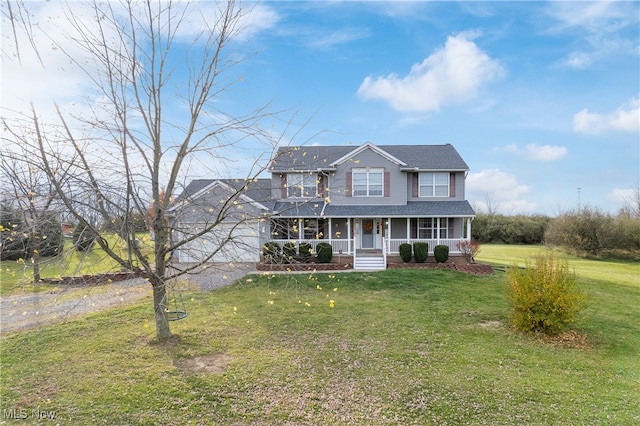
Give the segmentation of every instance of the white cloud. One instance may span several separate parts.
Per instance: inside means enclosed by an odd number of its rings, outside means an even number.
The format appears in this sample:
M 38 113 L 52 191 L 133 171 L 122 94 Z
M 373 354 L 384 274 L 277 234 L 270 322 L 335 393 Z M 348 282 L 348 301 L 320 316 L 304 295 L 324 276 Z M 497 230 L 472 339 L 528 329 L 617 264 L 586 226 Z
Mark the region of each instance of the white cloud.
M 0 6 L 2 14 L 2 49 L 0 97 L 2 101 L 0 116 L 16 129 L 24 127 L 19 120 L 31 115 L 30 104 L 34 105 L 41 123 L 61 123 L 55 112 L 54 103 L 60 106 L 75 137 L 97 139 L 105 136 L 95 125 L 89 130 L 71 117 L 76 116 L 89 120 L 96 116 L 107 120 L 111 119 L 113 106 L 97 88 L 96 80 L 104 82 L 104 65 L 79 45 L 83 37 L 78 35 L 81 28 L 86 35 L 106 38 L 113 48 L 112 54 L 124 43 L 116 32 L 117 28 L 105 19 L 100 20 L 104 25 L 100 29 L 89 2 L 12 2 L 13 13 L 30 17 L 32 44 L 24 28 L 17 26 L 15 35 L 8 19 L 7 2 L 1 2 Z M 179 27 L 173 27 L 176 31 L 175 52 L 188 55 L 187 49 L 197 50 L 200 46 L 195 37 L 209 25 L 214 25 L 221 3 L 205 1 L 192 3 L 191 13 L 183 16 Z M 270 7 L 258 3 L 245 11 L 238 23 L 238 32 L 233 40 L 242 42 L 247 38 L 274 25 L 279 17 Z M 115 176 L 119 168 L 115 167 L 119 151 L 114 153 L 115 145 L 91 143 L 85 153 L 98 170 L 104 165 L 103 176 Z M 172 124 L 179 123 L 186 110 L 181 96 L 182 85 L 167 84 L 168 103 L 163 104 L 164 111 L 171 111 Z M 225 166 L 249 170 L 251 164 L 245 151 L 233 162 L 235 152 L 225 151 Z M 200 160 L 199 153 L 189 160 L 195 169 L 221 170 L 216 162 Z M 181 83 L 188 75 L 183 71 L 189 68 L 185 61 L 175 65 L 167 76 Z M 99 6 L 113 9 L 114 20 L 124 19 L 126 12 L 119 2 L 107 2 Z M 131 168 L 137 172 L 145 166 L 140 155 L 131 154 L 129 158 Z M 135 120 L 136 111 L 130 110 L 128 127 L 134 132 L 141 121 Z M 172 145 L 173 128 L 164 131 L 164 144 Z M 141 4 L 134 3 L 134 14 L 144 13 Z M 177 2 L 173 6 L 181 12 L 187 3 Z M 172 153 L 167 152 L 163 161 L 173 160 Z M 242 141 L 247 135 L 238 135 L 237 140 Z M 70 150 L 66 145 L 59 149 Z M 74 61 L 79 63 L 83 69 L 76 65 Z M 168 94 L 175 87 L 176 92 Z M 48 134 L 54 134 L 50 127 Z M 7 143 L 17 146 L 17 142 Z M 189 166 L 182 168 L 188 172 Z
M 519 155 L 529 160 L 547 162 L 560 160 L 566 156 L 568 152 L 567 148 L 563 146 L 559 146 L 545 145 L 541 146 L 534 144 L 529 144 L 522 148 L 514 144 L 509 144 L 504 149 L 505 151 Z
M 54 101 L 60 105 L 87 104 L 87 100 L 97 99 L 96 85 L 92 78 L 100 79 L 96 67 L 104 67 L 80 45 L 83 36 L 79 34 L 79 27 L 85 33 L 111 40 L 115 49 L 123 42 L 113 26 L 108 24 L 99 26 L 92 5 L 86 2 L 27 2 L 22 5 L 16 2 L 14 14 L 28 15 L 32 28 L 28 31 L 18 26 L 14 36 L 5 3 L 2 3 L 2 33 L 3 39 L 2 62 L 2 80 L 1 93 L 4 107 L 19 112 L 26 112 L 29 103 L 33 102 L 38 110 L 51 110 Z M 226 6 L 216 2 L 204 1 L 193 3 L 183 17 L 179 15 L 186 10 L 186 4 L 178 2 L 174 5 L 176 18 L 172 22 L 178 42 L 186 43 L 185 49 L 190 48 L 189 43 L 196 43 L 196 37 L 209 26 L 215 25 L 221 9 Z M 242 41 L 275 25 L 279 18 L 273 9 L 263 4 L 257 4 L 245 10 L 238 23 L 237 32 L 232 35 Z M 127 11 L 118 2 L 104 6 L 112 9 L 116 20 L 125 18 Z M 134 3 L 133 14 L 144 14 L 143 8 L 136 8 Z M 33 34 L 33 43 L 26 37 L 29 31 Z M 70 57 L 84 68 L 71 62 Z M 8 115 L 6 108 L 1 114 Z
M 313 48 L 324 49 L 328 49 L 354 41 L 366 38 L 370 36 L 369 31 L 363 29 L 353 28 L 348 28 L 335 31 L 325 35 L 319 35 L 316 33 L 309 37 L 308 45 Z
M 620 2 L 608 0 L 603 1 L 583 2 L 557 1 L 548 3 L 547 13 L 558 21 L 558 25 L 553 29 L 559 31 L 571 28 L 580 28 L 594 34 L 601 33 L 613 33 L 626 26 L 638 22 L 637 7 L 631 2 Z
M 564 34 L 570 31 L 576 32 L 580 40 L 587 42 L 579 49 L 568 53 L 568 57 L 560 62 L 561 65 L 579 69 L 583 69 L 614 54 L 637 55 L 637 43 L 634 39 L 624 35 L 623 30 L 637 28 L 639 21 L 639 16 L 637 2 L 624 2 L 605 0 L 604 1 L 584 2 L 559 1 L 549 2 L 546 12 L 556 20 L 556 25 L 552 26 L 549 31 L 553 33 Z M 637 30 L 630 33 L 637 34 Z
M 514 175 L 497 169 L 487 169 L 476 173 L 469 173 L 466 180 L 466 184 L 467 197 L 473 204 L 486 211 L 497 210 L 506 213 L 523 213 L 535 211 L 537 204 L 525 201 L 524 196 L 531 191 L 530 187 L 519 183 Z
M 401 77 L 396 74 L 391 74 L 386 77 L 366 77 L 358 90 L 358 94 L 365 99 L 382 99 L 390 103 L 393 108 L 400 111 L 434 111 L 445 105 L 464 102 L 474 98 L 481 86 L 501 76 L 505 71 L 498 61 L 491 58 L 472 41 L 478 34 L 467 32 L 448 37 L 444 47 L 434 52 L 421 63 L 413 65 L 407 76 Z
M 619 107 L 615 112 L 607 114 L 590 113 L 586 108 L 573 115 L 573 127 L 575 132 L 590 134 L 599 134 L 611 131 L 632 132 L 636 132 L 640 131 L 640 100 L 635 98 Z
M 607 195 L 607 199 L 611 201 L 616 202 L 625 203 L 634 200 L 637 190 L 632 188 L 627 189 L 623 189 L 615 188 Z

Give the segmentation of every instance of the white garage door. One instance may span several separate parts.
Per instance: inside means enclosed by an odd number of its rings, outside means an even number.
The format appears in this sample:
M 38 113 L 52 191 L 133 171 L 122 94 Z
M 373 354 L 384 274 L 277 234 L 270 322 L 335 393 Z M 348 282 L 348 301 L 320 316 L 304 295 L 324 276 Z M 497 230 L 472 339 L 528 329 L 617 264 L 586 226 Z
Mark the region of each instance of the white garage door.
M 257 225 L 253 224 L 240 224 L 234 230 L 231 225 L 223 224 L 203 236 L 191 242 L 186 246 L 178 251 L 178 258 L 180 262 L 188 263 L 195 262 L 201 262 L 215 251 L 217 251 L 213 257 L 209 262 L 258 262 L 260 249 L 257 229 Z M 224 242 L 230 236 L 231 234 L 231 240 Z

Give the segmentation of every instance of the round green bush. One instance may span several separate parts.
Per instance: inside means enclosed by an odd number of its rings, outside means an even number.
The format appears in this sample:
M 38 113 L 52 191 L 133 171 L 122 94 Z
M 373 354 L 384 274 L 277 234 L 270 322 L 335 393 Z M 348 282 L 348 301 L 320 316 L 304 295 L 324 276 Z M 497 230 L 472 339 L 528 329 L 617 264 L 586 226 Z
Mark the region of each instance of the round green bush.
M 317 245 L 317 258 L 319 263 L 330 263 L 332 258 L 332 248 L 331 244 L 323 242 Z
M 409 243 L 404 243 L 399 245 L 399 252 L 400 256 L 403 261 L 403 262 L 407 263 L 411 261 L 412 253 L 412 247 Z
M 86 222 L 81 222 L 75 227 L 73 235 L 73 240 L 75 247 L 77 251 L 85 252 L 90 250 L 97 237 L 96 233 L 92 230 Z
M 428 243 L 422 242 L 415 242 L 413 245 L 414 254 L 415 260 L 417 263 L 422 263 L 426 262 L 428 255 Z
M 312 252 L 312 248 L 311 244 L 307 243 L 301 243 L 299 246 L 299 254 L 302 260 L 304 261 L 308 261 L 311 257 Z
M 449 250 L 448 246 L 444 245 L 437 245 L 434 249 L 434 257 L 437 262 L 442 263 L 446 262 L 448 260 L 449 256 Z
M 62 226 L 56 215 L 50 212 L 48 212 L 41 217 L 41 222 L 38 227 L 38 233 L 41 239 L 39 246 L 40 257 L 49 257 L 56 256 L 63 251 L 64 239 L 62 231 Z
M 263 245 L 263 256 L 266 262 L 272 263 L 278 261 L 280 257 L 280 252 L 281 248 L 279 243 L 273 241 L 269 241 Z
M 296 243 L 294 242 L 288 242 L 283 245 L 283 258 L 285 262 L 292 262 L 296 255 Z

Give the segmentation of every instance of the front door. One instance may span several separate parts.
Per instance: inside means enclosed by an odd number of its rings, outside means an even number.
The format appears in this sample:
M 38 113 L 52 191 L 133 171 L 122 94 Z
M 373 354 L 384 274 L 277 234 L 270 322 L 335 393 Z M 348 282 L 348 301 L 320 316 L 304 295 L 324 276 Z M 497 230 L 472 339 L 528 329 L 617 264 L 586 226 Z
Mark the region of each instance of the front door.
M 381 219 L 368 218 L 361 220 L 360 234 L 361 236 L 361 248 L 366 249 L 379 249 L 382 247 L 381 242 L 382 235 L 381 232 Z

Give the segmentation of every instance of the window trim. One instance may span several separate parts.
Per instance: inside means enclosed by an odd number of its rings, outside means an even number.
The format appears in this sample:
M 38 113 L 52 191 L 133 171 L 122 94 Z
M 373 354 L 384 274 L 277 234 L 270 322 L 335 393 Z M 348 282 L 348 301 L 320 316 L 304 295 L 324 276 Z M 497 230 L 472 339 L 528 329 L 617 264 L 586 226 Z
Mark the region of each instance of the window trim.
M 313 198 L 318 196 L 318 179 L 317 175 L 310 173 L 286 173 L 286 192 L 287 198 Z M 313 179 L 313 185 L 305 185 L 305 179 Z M 292 194 L 294 190 L 301 195 L 297 195 L 296 193 Z M 297 182 L 293 181 L 294 177 L 297 178 Z
M 417 218 L 416 229 L 417 237 L 420 239 L 449 239 L 449 217 L 434 217 L 432 218 Z M 424 231 L 425 236 L 421 236 L 421 231 Z
M 374 197 L 376 198 L 385 196 L 385 168 L 353 168 L 351 172 L 351 193 L 353 197 Z M 365 194 L 358 193 L 363 190 L 356 191 L 356 174 L 363 174 L 366 176 L 365 189 Z M 371 174 L 380 175 L 380 183 L 371 184 Z M 372 194 L 372 187 L 379 187 L 380 189 L 379 194 Z M 362 184 L 357 186 L 363 186 Z
M 418 196 L 423 198 L 430 197 L 446 198 L 450 197 L 451 190 L 450 183 L 451 176 L 449 172 L 420 172 L 418 178 Z M 446 176 L 446 184 L 436 184 L 436 176 Z M 446 187 L 446 195 L 437 195 L 436 188 L 443 188 Z M 431 182 L 429 183 L 424 182 L 423 178 L 425 181 L 429 175 L 431 178 Z M 425 194 L 427 188 L 431 188 L 431 194 Z

